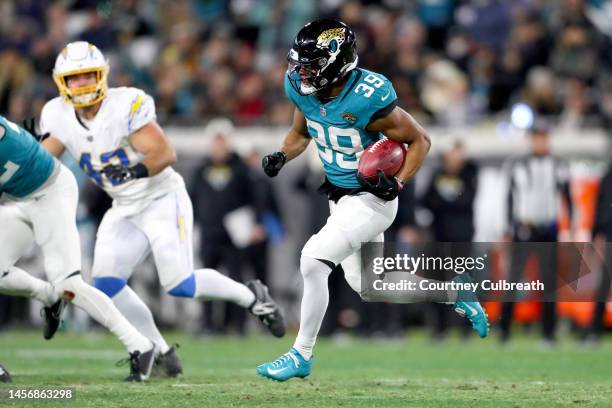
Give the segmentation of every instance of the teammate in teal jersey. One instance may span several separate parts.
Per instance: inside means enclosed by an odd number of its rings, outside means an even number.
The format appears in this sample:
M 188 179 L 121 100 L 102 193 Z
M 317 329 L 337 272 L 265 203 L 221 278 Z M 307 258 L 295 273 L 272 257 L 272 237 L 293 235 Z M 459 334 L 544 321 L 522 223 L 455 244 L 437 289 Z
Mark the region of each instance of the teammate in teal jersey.
M 397 105 L 397 96 L 390 81 L 382 75 L 357 67 L 356 41 L 353 31 L 341 21 L 324 19 L 310 23 L 300 30 L 288 55 L 289 66 L 285 80 L 285 92 L 295 106 L 292 126 L 284 140 L 281 150 L 264 157 L 261 165 L 269 177 L 276 176 L 285 163 L 300 155 L 307 147 L 311 139 L 315 140 L 326 178 L 322 190 L 326 192 L 330 201 L 330 215 L 325 226 L 308 240 L 301 253 L 300 268 L 304 282 L 300 327 L 295 343 L 289 352 L 272 362 L 260 365 L 256 370 L 260 375 L 279 381 L 309 376 L 312 364 L 312 352 L 329 300 L 327 279 L 332 270 L 341 263 L 347 281 L 356 292 L 366 298 L 361 286 L 361 244 L 367 242 L 383 242 L 383 232 L 392 224 L 397 212 L 397 197 L 405 183 L 415 175 L 423 162 L 430 147 L 430 141 L 424 129 L 406 112 Z M 380 171 L 377 183 L 360 180 L 357 173 L 359 158 L 365 148 L 384 137 L 409 145 L 404 164 L 395 177 L 387 177 Z M 489 330 L 486 314 L 475 297 L 457 291 L 445 293 L 416 293 L 409 301 L 421 301 L 454 302 L 455 311 L 469 318 L 479 335 L 485 337 Z
M 78 191 L 74 175 L 35 141 L 31 133 L 0 116 L 0 194 L 0 244 L 0 293 L 39 299 L 44 305 L 45 324 L 44 339 L 51 339 L 58 329 L 62 311 L 68 301 L 83 309 L 92 317 L 116 335 L 130 352 L 130 375 L 125 379 L 131 381 L 142 381 L 148 378 L 154 361 L 155 348 L 151 341 L 137 331 L 115 307 L 110 299 L 99 290 L 85 283 L 80 275 L 81 263 L 80 241 L 76 225 L 76 211 L 78 199 Z M 34 240 L 41 246 L 48 282 L 35 278 L 14 265 L 28 249 Z
M 24 129 L 18 127 L 0 116 L 0 160 L 0 190 L 15 197 L 22 198 L 36 190 L 48 180 L 54 169 L 55 163 L 52 157 L 38 145 L 34 138 L 29 136 Z

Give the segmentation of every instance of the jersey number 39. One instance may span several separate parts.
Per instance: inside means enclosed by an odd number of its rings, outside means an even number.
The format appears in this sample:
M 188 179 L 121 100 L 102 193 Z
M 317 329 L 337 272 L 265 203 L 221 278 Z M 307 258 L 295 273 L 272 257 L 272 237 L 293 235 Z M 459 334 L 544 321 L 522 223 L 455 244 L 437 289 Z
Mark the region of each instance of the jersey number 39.
M 326 163 L 331 164 L 336 163 L 338 167 L 350 170 L 354 170 L 358 168 L 358 154 L 364 150 L 362 140 L 359 131 L 353 128 L 342 128 L 331 126 L 326 129 L 319 123 L 306 119 L 308 127 L 315 131 L 314 138 L 318 148 L 320 159 Z

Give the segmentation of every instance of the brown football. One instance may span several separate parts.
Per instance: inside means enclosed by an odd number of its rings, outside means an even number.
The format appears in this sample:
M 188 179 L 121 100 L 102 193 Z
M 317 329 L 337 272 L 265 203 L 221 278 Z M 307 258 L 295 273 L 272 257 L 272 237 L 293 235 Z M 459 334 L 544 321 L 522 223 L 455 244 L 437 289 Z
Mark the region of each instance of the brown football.
M 358 166 L 358 173 L 367 180 L 372 182 L 377 181 L 377 170 L 381 169 L 387 177 L 394 177 L 402 167 L 407 149 L 406 145 L 386 138 L 382 138 L 365 149 L 360 158 Z

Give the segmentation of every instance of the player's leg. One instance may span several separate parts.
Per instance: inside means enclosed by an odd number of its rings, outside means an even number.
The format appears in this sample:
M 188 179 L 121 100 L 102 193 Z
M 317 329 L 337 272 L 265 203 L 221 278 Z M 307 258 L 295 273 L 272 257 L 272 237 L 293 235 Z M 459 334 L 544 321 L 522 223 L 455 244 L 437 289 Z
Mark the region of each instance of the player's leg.
M 44 258 L 45 270 L 56 291 L 62 298 L 70 301 L 78 307 L 86 311 L 92 318 L 115 334 L 132 355 L 132 374 L 126 379 L 140 381 L 147 378 L 151 370 L 155 350 L 151 341 L 138 332 L 115 307 L 110 299 L 100 291 L 84 282 L 80 274 L 81 264 L 81 252 L 79 235 L 76 225 L 76 209 L 78 201 L 78 191 L 75 178 L 70 171 L 62 166 L 56 180 L 44 190 L 39 198 L 28 203 L 24 209 L 32 223 L 36 242 L 41 246 Z
M 273 334 L 279 337 L 284 335 L 284 323 L 279 308 L 269 295 L 266 287 L 259 281 L 254 281 L 244 284 L 235 281 L 215 270 L 208 268 L 193 270 L 193 247 L 192 243 L 193 213 L 191 201 L 185 189 L 181 188 L 161 199 L 155 201 L 140 217 L 140 226 L 147 236 L 154 256 L 161 284 L 170 295 L 208 300 L 222 300 L 229 301 L 248 309 L 263 321 Z
M 403 291 L 375 291 L 367 275 L 364 277 L 362 274 L 362 264 L 372 264 L 372 260 L 365 260 L 361 258 L 364 256 L 362 248 L 359 248 L 341 262 L 342 268 L 347 282 L 352 289 L 357 292 L 364 301 L 369 302 L 374 301 L 400 304 L 424 302 L 433 302 L 451 304 L 455 302 L 457 298 L 457 290 L 431 290 L 423 291 L 419 290 Z M 397 275 L 387 274 L 384 281 L 389 282 L 393 279 L 400 279 L 403 281 L 413 282 L 415 287 L 419 289 L 419 282 L 425 279 L 415 274 L 405 274 Z M 368 248 L 368 258 L 383 257 L 383 246 Z M 371 243 L 384 243 L 384 233 L 380 233 L 368 242 Z M 430 282 L 440 282 L 432 279 L 426 279 Z
M 368 242 L 379 236 L 391 225 L 397 211 L 397 200 L 387 202 L 379 199 L 370 194 L 362 194 L 354 196 L 345 196 L 336 204 L 330 203 L 330 215 L 325 226 L 319 232 L 309 239 L 302 251 L 301 262 L 301 269 L 304 279 L 304 295 L 302 301 L 302 313 L 299 333 L 294 346 L 306 359 L 310 358 L 317 334 L 325 312 L 316 304 L 320 301 L 324 301 L 323 296 L 328 298 L 327 278 L 335 265 L 341 263 L 359 250 L 363 242 Z M 349 284 L 361 294 L 360 281 L 360 259 L 355 254 L 348 262 L 348 275 L 345 269 L 345 275 Z M 356 269 L 352 263 L 358 264 Z M 307 319 L 303 321 L 305 312 Z M 358 272 L 351 275 L 351 271 Z M 325 263 L 325 267 L 320 266 Z
M 51 283 L 34 277 L 14 265 L 21 256 L 34 242 L 34 236 L 31 223 L 23 209 L 27 207 L 28 202 L 15 202 L 0 206 L 0 225 L 5 226 L 0 231 L 0 242 L 6 243 L 0 254 L 0 292 L 11 295 L 39 299 L 43 304 L 43 314 L 44 318 L 43 337 L 48 340 L 52 338 L 59 326 L 64 303 L 59 297 Z
M 135 292 L 127 285 L 128 281 L 137 265 L 142 262 L 149 252 L 149 243 L 143 232 L 127 218 L 122 216 L 116 209 L 111 208 L 105 215 L 98 229 L 96 240 L 92 273 L 95 287 L 107 295 L 118 309 L 137 330 L 156 344 L 162 353 L 168 352 L 171 348 L 161 334 L 155 323 L 152 312 Z
M 58 298 L 51 284 L 40 279 L 35 278 L 21 269 L 14 266 L 17 261 L 28 249 L 34 241 L 32 230 L 25 215 L 16 204 L 10 204 L 0 205 L 0 240 L 3 244 L 0 253 L 0 293 L 37 299 L 42 302 L 45 306 L 49 306 L 56 302 Z
M 337 205 L 330 204 L 331 214 L 323 228 L 309 239 L 301 252 L 300 267 L 304 284 L 301 308 L 300 328 L 293 348 L 274 362 L 263 364 L 256 369 L 259 374 L 279 381 L 284 381 L 293 377 L 304 377 L 309 375 L 312 361 L 312 351 L 329 302 L 328 277 L 333 268 L 361 247 L 362 242 L 367 242 L 386 230 L 392 222 L 397 211 L 397 200 L 387 202 L 368 194 L 342 197 Z
M 401 291 L 388 290 L 384 291 L 375 291 L 370 274 L 362 275 L 362 264 L 372 264 L 372 259 L 362 259 L 362 255 L 371 258 L 384 256 L 382 245 L 378 247 L 370 247 L 365 255 L 361 247 L 341 262 L 345 275 L 345 277 L 350 286 L 361 296 L 364 301 L 372 301 L 396 303 L 434 302 L 452 305 L 454 310 L 461 316 L 468 318 L 473 328 L 480 337 L 487 337 L 490 327 L 487 314 L 474 293 L 470 290 L 441 289 L 437 290 L 418 290 L 421 281 L 426 279 L 415 274 L 386 274 L 385 281 L 389 283 L 403 281 L 411 282 L 417 290 Z M 457 282 L 466 283 L 471 282 L 470 277 L 466 274 L 456 276 L 453 280 Z M 383 242 L 385 234 L 381 233 L 368 242 Z M 428 283 L 441 283 L 441 282 L 427 277 Z

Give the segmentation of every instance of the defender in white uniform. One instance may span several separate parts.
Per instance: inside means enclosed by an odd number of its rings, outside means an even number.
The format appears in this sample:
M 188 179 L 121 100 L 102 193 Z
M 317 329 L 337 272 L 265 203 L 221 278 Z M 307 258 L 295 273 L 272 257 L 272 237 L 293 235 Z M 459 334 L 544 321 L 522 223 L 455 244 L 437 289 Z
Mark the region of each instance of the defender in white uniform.
M 62 311 L 67 301 L 84 310 L 93 318 L 119 338 L 130 352 L 130 374 L 125 380 L 132 381 L 142 381 L 148 378 L 153 365 L 155 354 L 154 344 L 135 329 L 117 309 L 111 300 L 97 289 L 85 283 L 81 276 L 81 253 L 79 236 L 76 224 L 78 193 L 77 183 L 72 173 L 38 144 L 31 134 L 0 115 L 0 293 L 37 299 L 47 306 L 43 308 L 45 319 L 44 338 L 48 340 L 53 337 L 60 323 Z M 44 268 L 48 281 L 37 279 L 15 265 L 34 241 L 40 246 L 44 261 Z
M 167 374 L 173 376 L 180 374 L 182 370 L 174 349 L 170 348 L 155 325 L 151 312 L 127 283 L 136 266 L 152 251 L 161 283 L 169 294 L 176 296 L 228 300 L 247 308 L 263 322 L 276 337 L 284 336 L 284 321 L 279 308 L 269 295 L 266 287 L 260 281 L 252 281 L 245 285 L 234 281 L 212 269 L 193 270 L 192 233 L 193 222 L 192 205 L 181 176 L 170 167 L 176 161 L 176 154 L 157 122 L 153 99 L 142 90 L 125 87 L 107 89 L 109 65 L 101 52 L 94 45 L 84 42 L 75 42 L 67 45 L 57 58 L 53 75 L 61 95 L 46 103 L 41 113 L 41 130 L 51 135 L 42 143 L 55 157 L 67 150 L 78 161 L 84 172 L 113 198 L 113 206 L 104 216 L 98 231 L 94 257 L 93 273 L 95 286 L 110 296 L 121 311 L 139 330 L 161 347 L 160 361 Z

